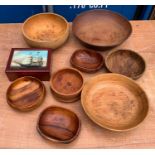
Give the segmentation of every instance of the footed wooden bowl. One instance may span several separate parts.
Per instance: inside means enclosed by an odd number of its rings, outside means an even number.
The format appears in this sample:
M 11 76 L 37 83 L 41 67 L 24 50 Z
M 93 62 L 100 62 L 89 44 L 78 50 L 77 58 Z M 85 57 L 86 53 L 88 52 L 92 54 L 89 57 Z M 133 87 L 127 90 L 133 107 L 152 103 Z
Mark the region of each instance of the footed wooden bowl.
M 129 77 L 133 79 L 137 79 L 141 77 L 145 70 L 145 66 L 146 67 L 144 59 L 137 53 L 131 50 L 123 49 L 122 49 L 109 53 L 107 57 L 106 58 L 105 63 L 108 70 L 113 73 L 117 73 L 122 74 Z
M 30 46 L 35 47 L 48 48 L 55 49 L 62 45 L 67 39 L 69 35 L 69 25 L 65 18 L 59 15 L 52 13 L 41 13 L 33 16 L 32 16 L 25 21 L 22 28 L 23 35 L 25 40 Z
M 107 129 L 114 131 L 126 131 L 134 128 L 142 122 L 145 118 L 148 112 L 149 107 L 148 103 L 148 99 L 147 96 L 141 87 L 131 79 L 125 76 L 119 74 L 107 73 L 109 74 L 104 74 L 98 75 L 89 80 L 84 86 L 84 87 L 81 94 L 81 102 L 84 110 L 90 119 L 100 126 Z
M 94 51 L 89 50 L 85 49 L 81 49 L 77 50 L 73 53 L 71 57 L 70 62 L 72 65 L 74 67 L 84 72 L 92 73 L 98 71 L 103 65 L 104 61 L 102 55 Z
M 9 87 L 6 94 L 7 101 L 10 106 L 18 110 L 23 111 L 28 111 L 34 109 L 40 105 L 42 103 L 45 96 L 45 88 L 43 83 L 38 79 L 33 77 L 28 76 L 24 76 L 26 77 L 19 78 L 13 82 L 12 83 Z
M 84 82 L 82 74 L 77 70 L 72 68 L 65 68 L 60 70 L 59 70 L 52 75 L 50 82 L 51 90 L 55 98 L 59 100 L 59 101 L 66 102 L 73 102 L 80 99 L 81 89 L 82 91 L 83 86 L 83 82 Z
M 73 33 L 78 40 L 86 46 L 89 47 L 97 49 L 104 50 L 104 49 L 114 47 L 124 42 L 130 35 L 132 31 L 132 29 L 131 25 L 127 19 L 117 13 L 107 10 L 102 10 L 104 9 L 100 10 L 92 10 L 84 12 L 77 16 L 73 22 L 72 27 Z
M 69 143 L 73 141 L 78 135 L 80 130 L 80 121 L 77 115 L 73 112 L 67 109 L 59 107 L 53 106 L 47 108 L 40 114 L 39 119 L 37 125 L 37 129 L 41 136 L 42 136 L 46 139 L 50 140 L 51 141 L 62 143 Z

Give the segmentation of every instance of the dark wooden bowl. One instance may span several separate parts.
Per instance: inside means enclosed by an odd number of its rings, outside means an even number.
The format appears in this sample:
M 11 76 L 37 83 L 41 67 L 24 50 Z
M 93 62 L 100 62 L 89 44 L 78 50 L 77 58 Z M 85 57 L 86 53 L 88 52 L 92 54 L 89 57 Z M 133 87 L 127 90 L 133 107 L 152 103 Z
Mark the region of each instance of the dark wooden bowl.
M 83 13 L 82 13 L 74 19 L 72 27 L 73 33 L 82 43 L 88 47 L 89 47 L 102 50 L 116 46 L 124 42 L 130 35 L 132 31 L 132 29 L 131 25 L 126 18 L 114 12 L 107 10 L 90 10 L 92 11 L 87 11 Z
M 10 106 L 18 110 L 23 111 L 28 111 L 36 108 L 37 107 L 42 103 L 45 96 L 45 88 L 43 83 L 38 79 L 33 77 L 28 76 L 24 76 L 26 77 L 19 78 L 12 83 L 9 87 L 6 94 L 7 101 Z
M 144 59 L 137 53 L 131 50 L 125 49 L 122 49 L 115 51 L 108 54 L 105 60 L 105 64 L 108 70 L 113 73 L 117 73 L 122 74 L 129 77 L 133 79 L 137 79 L 141 77 L 145 70 L 145 66 L 146 67 Z
M 80 129 L 80 121 L 77 115 L 73 112 L 67 109 L 60 107 L 52 106 L 47 108 L 40 114 L 39 119 L 37 125 L 37 129 L 41 136 L 42 136 L 46 139 L 54 142 L 65 143 L 69 143 L 73 141 L 78 136 Z
M 72 68 L 66 68 L 59 70 L 53 74 L 52 78 L 51 76 L 50 84 L 52 92 L 55 98 L 59 100 L 59 101 L 66 102 L 73 102 L 79 99 L 80 99 L 81 89 L 82 91 L 83 86 L 83 82 L 84 82 L 82 74 L 77 70 Z
M 104 62 L 102 55 L 94 51 L 89 50 L 85 49 L 81 49 L 77 50 L 73 53 L 71 57 L 70 62 L 72 65 L 74 67 L 84 72 L 92 73 L 97 71 L 103 66 Z
M 119 74 L 109 73 L 107 74 L 101 74 L 94 77 L 85 83 L 84 87 L 81 94 L 81 102 L 84 109 L 84 110 L 90 119 L 94 121 L 95 123 L 104 128 L 114 131 L 127 131 L 132 129 L 139 125 L 144 120 L 148 113 L 149 107 L 148 99 L 146 94 L 142 88 L 135 82 L 132 79 L 125 76 Z

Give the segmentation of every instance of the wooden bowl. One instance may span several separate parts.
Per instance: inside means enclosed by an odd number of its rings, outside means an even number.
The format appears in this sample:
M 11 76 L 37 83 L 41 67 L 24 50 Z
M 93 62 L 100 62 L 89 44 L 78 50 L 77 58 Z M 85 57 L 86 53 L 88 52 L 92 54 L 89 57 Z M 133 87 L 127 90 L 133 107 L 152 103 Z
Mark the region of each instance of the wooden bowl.
M 78 70 L 71 68 L 65 68 L 60 70 L 59 69 L 56 73 L 55 72 L 51 78 L 50 83 L 51 89 L 54 96 L 54 97 L 60 101 L 65 102 L 73 102 L 80 99 L 80 97 L 81 91 L 83 87 L 83 80 L 84 82 L 82 75 Z
M 114 12 L 107 10 L 102 10 L 93 10 L 82 13 L 74 19 L 72 27 L 73 33 L 85 46 L 97 49 L 104 50 L 104 49 L 114 47 L 121 44 L 122 43 L 129 37 L 132 31 L 132 29 L 131 25 L 126 18 Z
M 145 62 L 143 58 L 137 53 L 131 50 L 124 49 L 120 49 L 120 50 L 115 51 L 108 54 L 105 61 L 106 68 L 111 72 L 113 73 L 117 73 L 122 74 L 129 77 L 133 79 L 137 79 L 141 77 L 145 70 Z
M 69 25 L 65 18 L 59 15 L 52 13 L 41 13 L 33 16 L 32 16 L 25 21 L 22 28 L 23 35 L 25 40 L 30 46 L 35 47 L 48 48 L 55 49 L 61 46 L 67 39 L 69 35 Z
M 70 62 L 72 65 L 74 67 L 84 72 L 92 73 L 98 71 L 103 66 L 104 62 L 102 55 L 94 51 L 89 50 L 85 49 L 81 49 L 77 50 L 73 53 L 71 57 Z
M 80 129 L 80 121 L 77 115 L 73 112 L 67 109 L 60 107 L 52 106 L 47 108 L 40 114 L 39 119 L 37 125 L 37 129 L 41 136 L 48 140 L 61 143 L 69 143 L 73 141 L 78 136 Z
M 14 82 L 13 81 L 7 90 L 6 96 L 8 104 L 12 107 L 18 110 L 23 111 L 28 111 L 34 109 L 40 105 L 42 103 L 45 96 L 45 88 L 43 83 L 38 79 L 33 77 L 27 76 L 24 77 L 16 79 Z
M 132 129 L 138 125 L 143 121 L 147 114 L 149 109 L 148 100 L 147 96 L 141 87 L 131 79 L 125 76 L 119 74 L 109 73 L 107 74 L 102 74 L 94 77 L 85 84 L 81 95 L 81 102 L 84 110 L 90 119 L 100 126 L 107 129 L 114 131 L 126 131 Z

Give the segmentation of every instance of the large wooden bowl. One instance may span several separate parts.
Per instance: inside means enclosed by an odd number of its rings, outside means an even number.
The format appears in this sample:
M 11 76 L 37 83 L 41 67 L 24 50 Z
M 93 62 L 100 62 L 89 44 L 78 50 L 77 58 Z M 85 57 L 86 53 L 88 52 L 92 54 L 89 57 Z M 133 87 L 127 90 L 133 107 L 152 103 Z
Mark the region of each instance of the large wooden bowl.
M 95 51 L 90 50 L 86 49 L 79 49 L 77 50 L 73 53 L 71 57 L 70 62 L 72 65 L 74 67 L 84 72 L 91 73 L 93 73 L 99 70 L 103 66 L 104 62 L 104 60 L 101 54 Z
M 65 18 L 59 15 L 52 13 L 41 13 L 33 16 L 32 16 L 25 21 L 22 28 L 23 35 L 25 40 L 30 46 L 35 47 L 48 48 L 55 49 L 62 45 L 67 39 L 69 35 L 69 25 Z
M 141 123 L 147 115 L 149 107 L 148 103 L 148 99 L 147 96 L 141 87 L 131 79 L 125 76 L 118 74 L 109 73 L 107 74 L 102 74 L 94 77 L 85 84 L 81 95 L 81 100 L 84 110 L 91 120 L 93 120 L 95 123 L 104 128 L 115 131 L 126 131 L 131 129 L 135 127 Z
M 114 51 L 109 53 L 106 58 L 105 61 L 106 68 L 111 72 L 113 73 L 117 73 L 122 74 L 129 77 L 133 79 L 137 79 L 140 78 L 143 74 L 145 70 L 146 66 L 144 59 L 137 53 L 131 50 L 125 49 L 119 49 L 121 50 Z
M 8 104 L 12 107 L 18 110 L 23 111 L 27 111 L 32 110 L 39 106 L 43 101 L 45 96 L 45 88 L 43 83 L 38 79 L 34 77 L 29 76 L 25 76 L 17 79 L 13 82 L 11 84 L 7 90 L 6 96 Z
M 73 34 L 85 45 L 92 48 L 104 50 L 104 49 L 113 47 L 118 45 L 124 42 L 130 35 L 132 31 L 132 29 L 131 25 L 128 21 L 127 19 L 116 13 L 108 10 L 92 10 L 79 14 L 81 15 L 77 16 L 73 22 L 72 29 L 73 30 Z

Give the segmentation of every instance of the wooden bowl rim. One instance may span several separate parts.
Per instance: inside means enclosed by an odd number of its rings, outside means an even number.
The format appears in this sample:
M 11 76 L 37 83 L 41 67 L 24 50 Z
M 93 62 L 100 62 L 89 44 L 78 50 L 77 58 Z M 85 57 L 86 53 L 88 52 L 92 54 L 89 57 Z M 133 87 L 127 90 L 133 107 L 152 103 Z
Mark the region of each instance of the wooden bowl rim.
M 6 94 L 7 103 L 13 108 L 16 110 L 23 112 L 25 112 L 33 110 L 39 106 L 40 106 L 44 99 L 46 94 L 46 90 L 44 85 L 42 81 L 35 77 L 31 76 L 25 76 L 18 78 L 11 83 L 7 89 Z M 13 85 L 17 82 L 22 80 L 23 79 L 25 78 L 32 79 L 36 81 L 40 84 L 41 84 L 43 91 L 41 98 L 41 100 L 35 105 L 29 108 L 29 107 L 25 109 L 20 109 L 15 106 L 14 107 L 10 101 L 9 103 L 8 95 L 9 91 L 12 86 Z
M 29 40 L 34 42 L 43 43 L 48 43 L 52 41 L 48 40 L 50 41 L 46 41 L 42 40 L 44 41 L 36 40 L 35 40 L 28 36 L 25 32 L 24 27 L 27 22 L 29 22 L 29 20 L 37 16 L 44 15 L 52 15 L 62 19 L 67 25 L 65 32 L 64 31 L 63 35 L 67 33 L 68 33 L 69 29 L 69 24 L 67 20 L 62 16 L 58 14 L 54 13 L 48 13 L 44 12 L 46 13 L 39 13 L 31 16 L 27 18 L 24 22 L 22 26 L 22 32 L 24 36 L 25 37 Z M 62 37 L 62 35 L 58 37 L 58 38 Z
M 85 49 L 81 49 L 83 48 L 79 49 L 78 49 L 74 51 L 70 59 L 70 61 L 71 65 L 75 67 L 76 68 L 77 68 L 82 71 L 85 72 L 93 72 L 97 71 L 102 68 L 103 64 L 104 64 L 104 60 L 102 55 L 98 52 L 93 50 Z M 73 58 L 76 56 L 74 55 L 80 51 L 81 50 L 85 50 L 91 53 L 95 53 L 96 55 L 100 56 L 101 60 L 101 62 L 98 67 L 92 69 L 90 68 L 83 67 L 74 63 L 73 60 Z
M 74 68 L 68 67 L 60 69 L 53 73 L 53 74 L 50 79 L 50 87 L 52 90 L 53 91 L 57 94 L 60 95 L 69 97 L 70 96 L 76 95 L 82 91 L 84 83 L 84 79 L 82 73 L 78 70 Z M 55 77 L 56 74 L 64 70 L 68 70 L 73 71 L 79 74 L 82 80 L 82 85 L 79 90 L 76 91 L 71 94 L 68 94 L 62 93 L 56 90 L 53 85 L 53 81 L 52 83 L 54 77 Z
M 112 73 L 109 73 L 105 74 L 101 74 L 97 75 L 94 77 L 93 77 L 85 83 L 85 85 L 81 93 L 81 104 L 84 111 L 87 115 L 89 118 L 90 119 L 96 124 L 105 129 L 107 129 L 111 131 L 120 132 L 130 131 L 131 130 L 138 127 L 143 121 L 144 123 L 144 121 L 148 115 L 149 109 L 150 109 L 148 97 L 146 93 L 142 88 L 140 85 L 130 78 L 129 78 L 126 76 L 120 74 Z M 131 83 L 135 83 L 133 84 L 136 85 L 143 93 L 147 102 L 146 101 L 147 107 L 146 113 L 144 117 L 139 123 L 134 126 L 131 127 L 127 129 L 117 129 L 110 127 L 107 126 L 102 124 L 102 123 L 97 122 L 89 112 L 87 112 L 86 107 L 85 109 L 83 98 L 83 94 L 85 90 L 91 82 L 92 81 L 97 78 L 99 77 L 112 76 L 110 75 L 115 76 L 126 79 L 127 80 Z
M 108 53 L 105 59 L 105 65 L 109 72 L 114 73 L 116 72 L 113 72 L 109 66 L 108 61 L 108 60 L 111 56 L 111 55 L 120 51 L 125 51 L 123 52 L 127 51 L 131 53 L 132 53 L 137 56 L 143 61 L 144 65 L 144 67 L 142 73 L 139 74 L 133 77 L 128 77 L 134 79 L 135 80 L 139 78 L 143 75 L 146 70 L 146 63 L 143 57 L 138 53 L 133 50 L 129 49 L 118 49 L 114 51 Z M 121 73 L 117 73 L 115 74 L 119 74 Z M 122 73 L 121 75 L 123 75 Z
M 76 139 L 80 132 L 81 128 L 81 122 L 77 114 L 73 111 L 67 108 L 62 107 L 53 105 L 51 106 L 46 107 L 43 111 L 42 109 L 42 111 L 39 115 L 37 122 L 37 124 L 36 128 L 40 135 L 44 138 L 50 141 L 56 142 L 59 143 L 66 143 L 66 144 L 71 142 Z M 39 122 L 41 115 L 42 117 L 43 112 L 47 110 L 48 109 L 50 108 L 57 108 L 64 109 L 74 114 L 77 118 L 79 122 L 78 127 L 78 129 L 76 133 L 71 139 L 67 140 L 59 140 L 49 137 L 42 132 L 39 127 Z
M 76 16 L 72 23 L 72 31 L 74 36 L 79 40 L 85 44 L 87 44 L 91 46 L 94 46 L 100 48 L 109 47 L 113 47 L 121 44 L 126 40 L 128 39 L 132 32 L 132 26 L 128 19 L 120 14 L 114 11 L 112 11 L 104 9 L 95 9 L 91 10 L 85 11 Z M 126 20 L 126 22 L 130 28 L 129 33 L 125 38 L 126 39 L 124 39 L 118 43 L 114 44 L 110 43 L 112 44 L 106 45 L 99 45 L 93 44 L 85 40 L 83 40 L 76 34 L 76 30 L 74 29 L 73 28 L 76 22 L 76 20 L 77 20 L 82 16 L 83 16 L 88 13 L 91 12 L 97 12 L 95 11 L 102 12 L 103 12 L 111 14 L 118 16 L 118 17 L 123 19 L 125 22 Z

